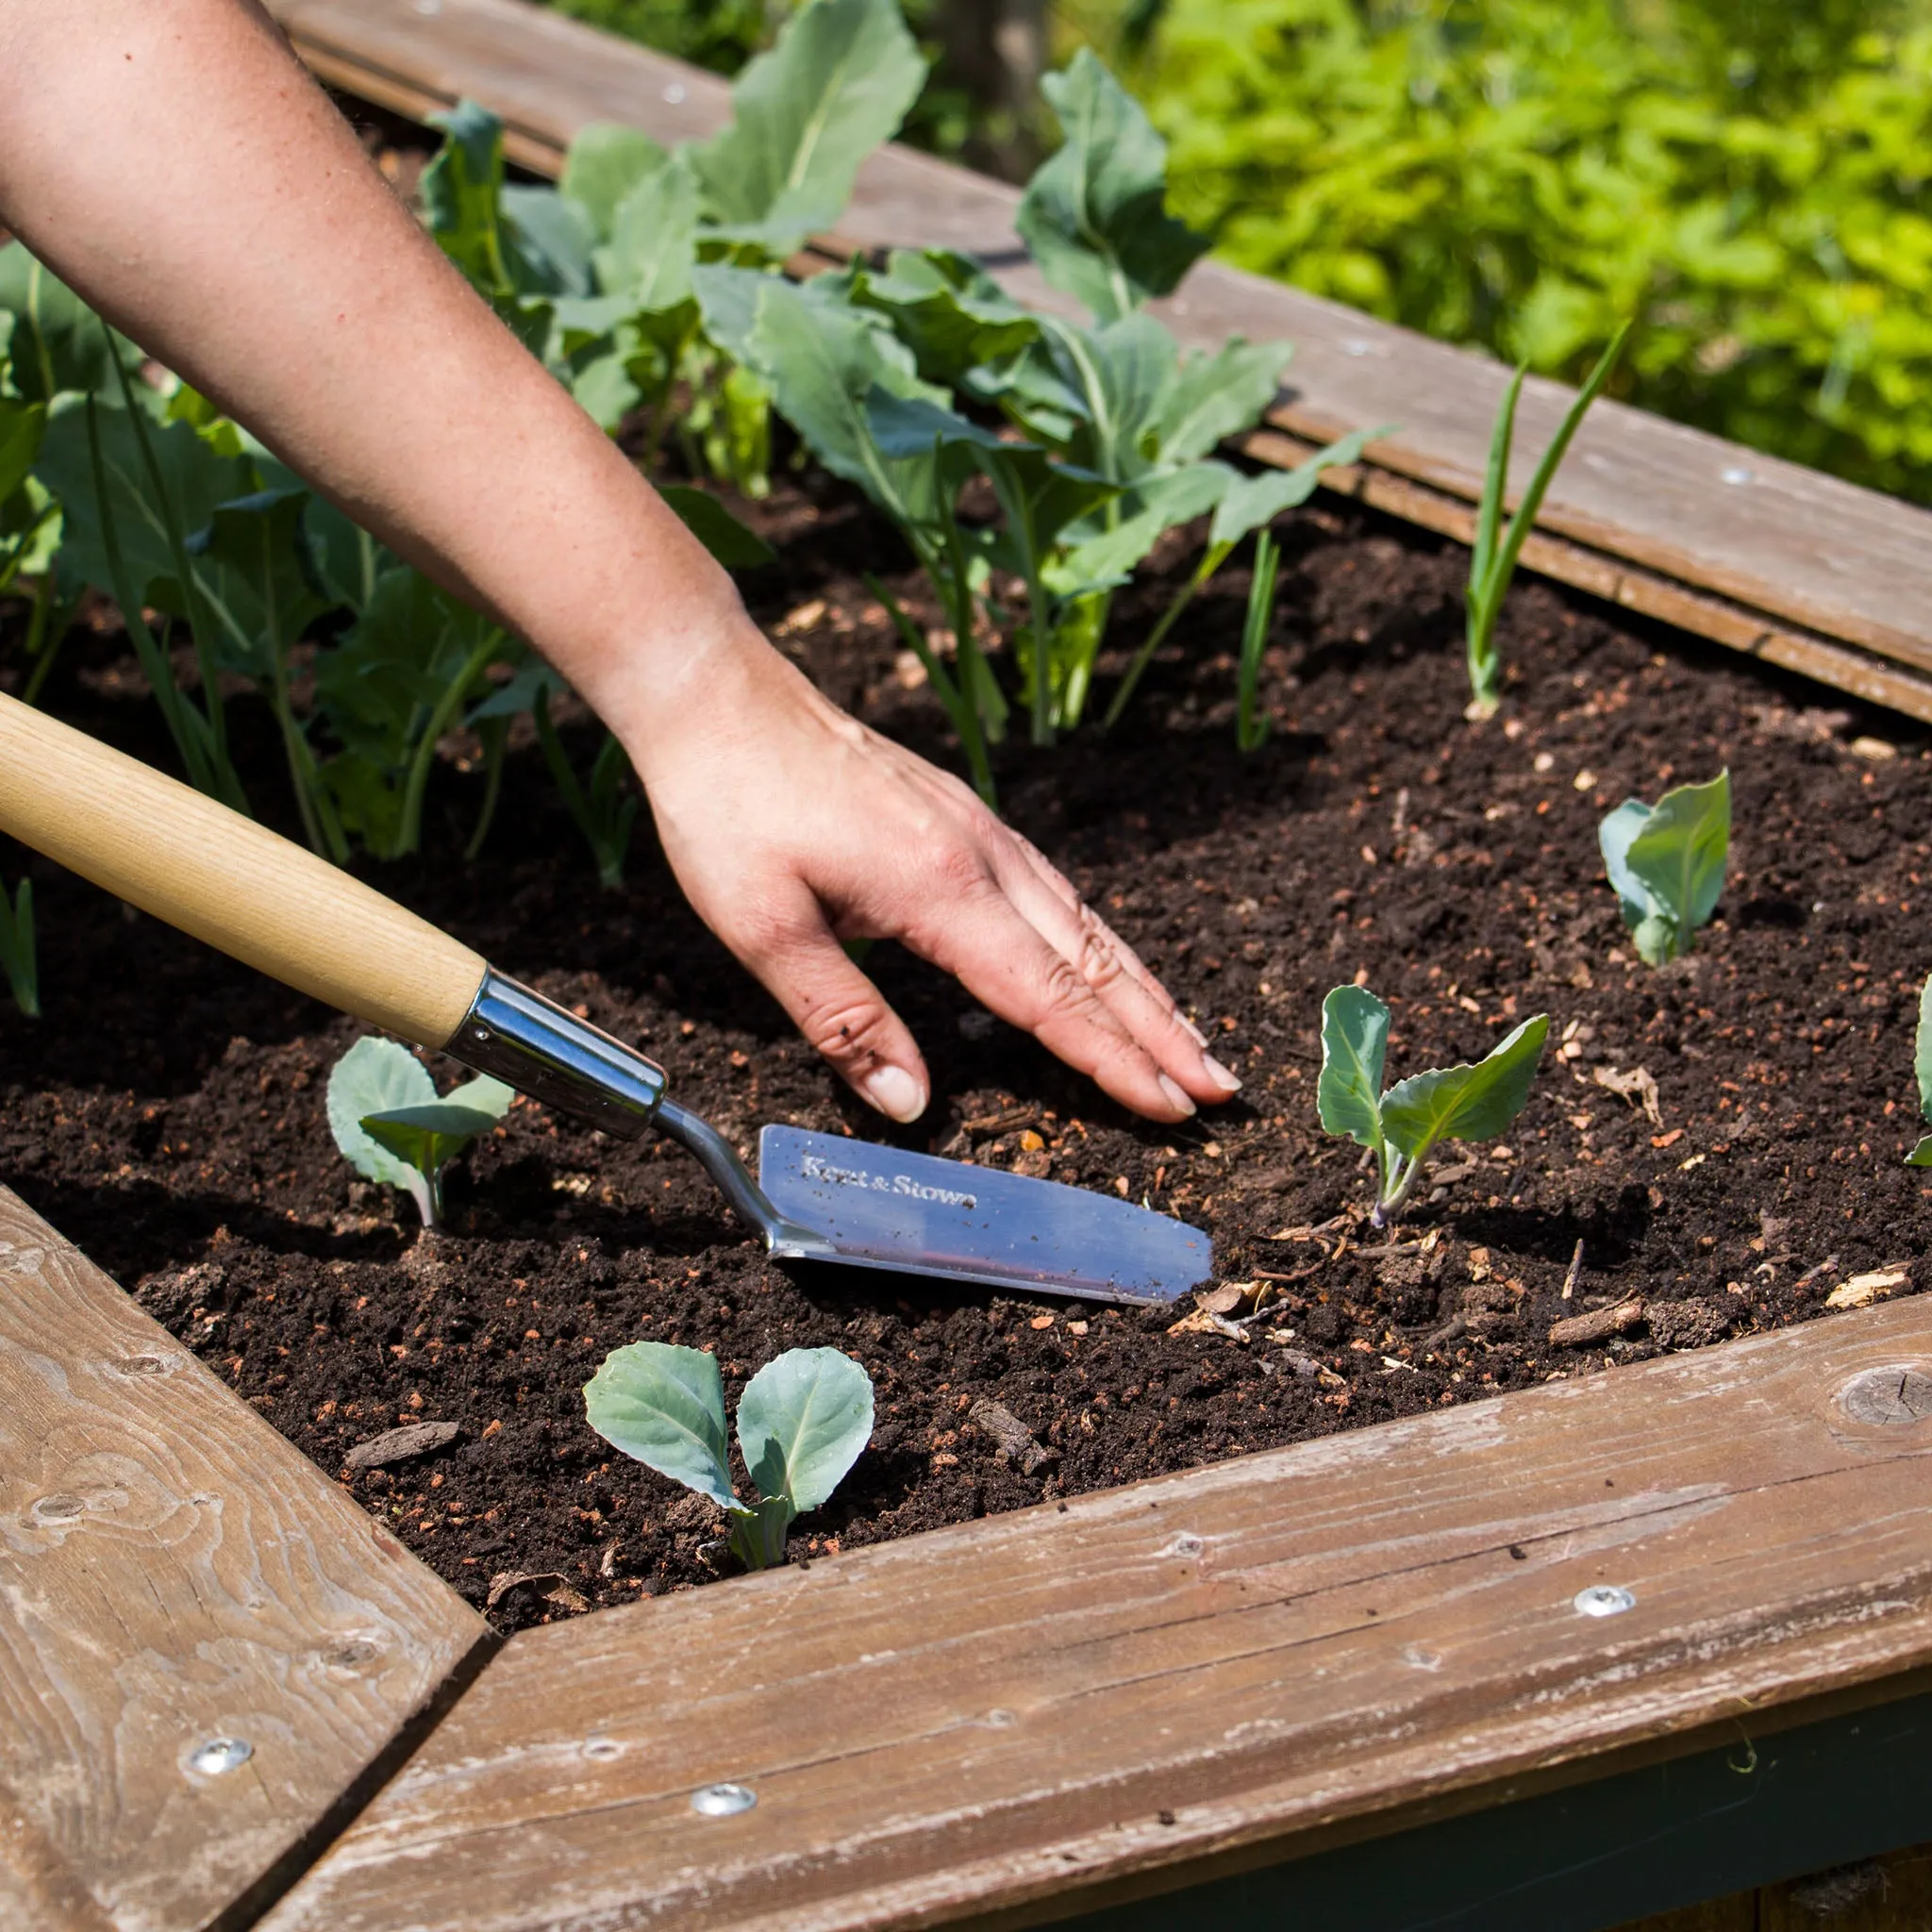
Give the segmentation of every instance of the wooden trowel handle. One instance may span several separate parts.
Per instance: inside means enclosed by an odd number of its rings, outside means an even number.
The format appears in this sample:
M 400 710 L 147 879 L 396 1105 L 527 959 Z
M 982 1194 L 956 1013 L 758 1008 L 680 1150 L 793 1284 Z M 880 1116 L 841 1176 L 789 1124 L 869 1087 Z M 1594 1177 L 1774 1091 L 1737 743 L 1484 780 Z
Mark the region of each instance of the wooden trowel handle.
M 137 908 L 309 994 L 418 1044 L 441 1049 L 457 1033 L 485 976 L 482 957 L 318 857 L 179 782 L 0 693 L 0 829 Z

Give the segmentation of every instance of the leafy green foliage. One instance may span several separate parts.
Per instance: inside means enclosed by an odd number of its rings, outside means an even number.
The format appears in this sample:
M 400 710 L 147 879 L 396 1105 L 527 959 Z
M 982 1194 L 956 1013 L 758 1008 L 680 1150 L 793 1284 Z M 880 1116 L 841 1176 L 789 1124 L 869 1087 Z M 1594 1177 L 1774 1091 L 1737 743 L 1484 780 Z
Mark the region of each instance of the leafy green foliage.
M 591 1427 L 621 1451 L 711 1500 L 728 1512 L 731 1550 L 752 1570 L 782 1562 L 791 1521 L 825 1502 L 871 1438 L 874 1416 L 873 1384 L 861 1366 L 839 1351 L 826 1348 L 787 1351 L 757 1373 L 744 1387 L 736 1420 L 740 1451 L 758 1498 L 749 1506 L 737 1499 L 730 1473 L 722 1379 L 715 1357 L 697 1350 L 642 1341 L 611 1352 L 583 1391 Z
M 1450 341 L 1480 342 L 1500 358 L 1576 383 L 1617 325 L 1634 315 L 1640 331 L 1616 391 L 1624 399 L 1777 454 L 1921 500 L 1932 500 L 1932 257 L 1926 249 L 1924 158 L 1932 144 L 1932 14 L 1922 0 L 1461 0 L 1447 8 L 1395 0 L 1166 0 L 1127 75 L 1169 142 L 1174 212 L 1214 236 L 1223 258 Z
M 1075 297 L 1103 325 L 1125 318 L 1151 297 L 1169 293 L 1208 242 L 1165 211 L 1167 148 L 1141 108 L 1089 49 L 1081 49 L 1064 72 L 1047 76 L 1042 89 L 1059 122 L 1064 142 L 1039 169 L 1027 186 L 1016 222 L 1049 284 Z
M 441 1224 L 442 1170 L 473 1141 L 501 1121 L 514 1096 L 508 1085 L 485 1075 L 468 1080 L 439 1101 L 431 1076 L 412 1054 L 395 1041 L 371 1035 L 356 1042 L 332 1068 L 327 1090 L 327 1115 L 339 1149 L 356 1171 L 369 1180 L 405 1190 L 413 1197 L 425 1228 Z
M 549 686 L 539 685 L 532 709 L 540 745 L 564 805 L 586 840 L 597 867 L 600 885 L 608 891 L 621 890 L 630 843 L 641 800 L 625 782 L 632 776 L 627 756 L 616 736 L 606 730 L 592 761 L 587 782 L 579 780 L 551 719 Z
M 1331 990 L 1323 1007 L 1323 1057 L 1317 1093 L 1319 1118 L 1325 1132 L 1347 1136 L 1375 1154 L 1378 1173 L 1377 1199 L 1371 1220 L 1379 1228 L 1399 1214 L 1418 1178 L 1426 1153 L 1445 1140 L 1481 1141 L 1498 1136 L 1524 1106 L 1548 1033 L 1547 1015 L 1538 1015 L 1518 1024 L 1479 1062 L 1424 1072 L 1382 1091 L 1390 1017 L 1388 1006 L 1364 988 L 1349 985 Z
M 1527 365 L 1519 367 L 1507 391 L 1494 424 L 1467 585 L 1467 659 L 1473 697 L 1468 711 L 1473 720 L 1492 716 L 1501 698 L 1502 666 L 1494 637 L 1496 624 L 1523 546 L 1557 468 L 1584 417 L 1611 373 L 1630 330 L 1628 322 L 1616 334 L 1567 409 L 1556 434 L 1541 455 L 1506 533 L 1499 535 L 1512 446 L 1515 413 Z
M 31 880 L 23 877 L 15 893 L 10 899 L 4 885 L 0 883 L 0 971 L 7 978 L 15 1006 L 24 1018 L 40 1018 L 37 940 Z
M 1730 783 L 1727 769 L 1707 784 L 1680 786 L 1665 793 L 1655 808 L 1630 798 L 1602 820 L 1598 839 L 1608 876 L 1641 958 L 1656 967 L 1689 950 L 1694 931 L 1710 919 L 1724 883 L 1731 819 Z
M 1914 1068 L 1924 1118 L 1932 1123 L 1932 978 L 1928 978 L 1921 996 L 1915 1042 Z M 1907 1164 L 1919 1167 L 1932 1166 L 1932 1135 L 1922 1137 L 1907 1158 Z

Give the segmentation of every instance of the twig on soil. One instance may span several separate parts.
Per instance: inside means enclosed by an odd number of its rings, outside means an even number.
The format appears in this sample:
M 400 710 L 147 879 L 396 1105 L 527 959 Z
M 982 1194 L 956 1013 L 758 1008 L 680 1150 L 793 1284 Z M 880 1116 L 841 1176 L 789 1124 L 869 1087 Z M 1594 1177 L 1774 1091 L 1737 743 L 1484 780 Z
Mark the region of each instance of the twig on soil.
M 1583 1240 L 1578 1238 L 1561 1290 L 1561 1300 L 1572 1300 L 1582 1271 L 1585 1248 Z

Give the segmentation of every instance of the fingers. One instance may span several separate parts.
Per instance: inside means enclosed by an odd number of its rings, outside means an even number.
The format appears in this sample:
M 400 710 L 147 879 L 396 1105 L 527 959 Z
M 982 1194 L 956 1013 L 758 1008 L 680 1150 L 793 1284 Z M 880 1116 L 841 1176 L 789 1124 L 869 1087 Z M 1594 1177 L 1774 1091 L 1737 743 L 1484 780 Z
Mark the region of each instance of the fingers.
M 1062 957 L 1073 962 L 1134 1041 L 1197 1101 L 1213 1105 L 1241 1091 L 1241 1081 L 1207 1051 L 1205 1041 L 1167 991 L 1102 918 L 1081 900 L 1073 887 L 1026 840 L 1011 835 L 1020 862 L 1000 868 L 1001 883 L 1020 911 Z
M 842 950 L 810 891 L 799 882 L 777 906 L 761 908 L 760 933 L 749 942 L 735 941 L 734 949 L 785 1008 L 807 1041 L 826 1058 L 862 1099 L 886 1116 L 904 1124 L 917 1119 L 928 1104 L 930 1080 L 912 1035 L 869 978 Z
M 1091 1077 L 1110 1096 L 1150 1118 L 1173 1123 L 1196 1111 L 1190 1093 L 1132 1034 L 1121 1016 L 1088 978 L 1079 963 L 1056 947 L 1020 909 L 990 868 L 962 889 L 931 895 L 931 910 L 904 934 L 906 944 L 955 976 L 996 1014 L 1035 1036 L 1062 1060 Z M 1225 1098 L 1225 1090 L 1216 1088 L 1210 1097 Z

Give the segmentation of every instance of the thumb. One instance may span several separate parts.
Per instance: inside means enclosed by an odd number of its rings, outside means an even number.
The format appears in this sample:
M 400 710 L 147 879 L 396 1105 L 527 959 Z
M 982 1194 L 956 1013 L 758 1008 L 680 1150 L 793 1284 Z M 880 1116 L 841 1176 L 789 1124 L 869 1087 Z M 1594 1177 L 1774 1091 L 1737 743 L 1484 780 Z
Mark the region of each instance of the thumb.
M 784 1008 L 805 1038 L 871 1107 L 902 1124 L 915 1120 L 929 1103 L 929 1079 L 923 1058 L 908 1027 L 836 939 L 814 897 L 808 899 L 779 924 L 771 941 L 745 962 Z

